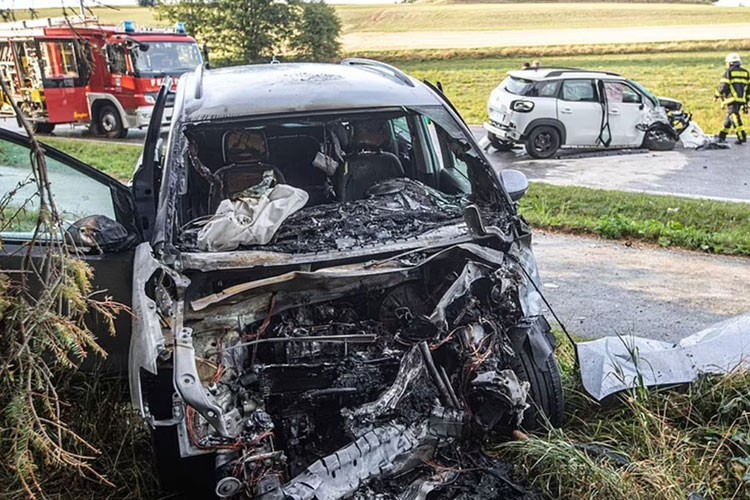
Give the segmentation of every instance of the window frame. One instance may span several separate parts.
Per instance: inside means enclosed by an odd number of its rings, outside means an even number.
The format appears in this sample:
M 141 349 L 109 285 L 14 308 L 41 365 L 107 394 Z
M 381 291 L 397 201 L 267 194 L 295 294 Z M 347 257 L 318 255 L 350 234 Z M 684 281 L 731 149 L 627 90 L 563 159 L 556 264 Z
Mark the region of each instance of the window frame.
M 605 96 L 607 97 L 607 101 L 614 104 L 629 104 L 644 105 L 644 95 L 631 85 L 625 81 L 619 80 L 611 80 L 603 79 L 603 82 L 605 90 Z M 606 93 L 606 88 L 607 84 L 619 84 L 631 90 L 639 98 L 638 102 L 630 102 L 622 101 L 616 103 L 609 101 L 609 97 Z
M 601 102 L 601 97 L 598 91 L 598 86 L 596 83 L 597 79 L 591 78 L 567 78 L 561 83 L 559 90 L 559 100 L 566 102 L 573 103 L 597 103 Z M 593 100 L 570 100 L 564 98 L 564 91 L 565 85 L 569 82 L 585 82 L 583 81 L 590 82 L 594 91 L 593 96 Z
M 116 221 L 123 225 L 128 232 L 138 235 L 139 242 L 141 240 L 140 233 L 136 225 L 135 211 L 131 192 L 128 187 L 112 177 L 54 148 L 42 143 L 46 157 L 52 159 L 101 184 L 109 189 Z M 0 141 L 11 143 L 29 150 L 29 173 L 32 168 L 31 163 L 29 139 L 26 137 L 6 129 L 0 129 Z M 3 242 L 19 244 L 27 243 L 30 239 L 14 237 L 10 235 L 0 235 Z

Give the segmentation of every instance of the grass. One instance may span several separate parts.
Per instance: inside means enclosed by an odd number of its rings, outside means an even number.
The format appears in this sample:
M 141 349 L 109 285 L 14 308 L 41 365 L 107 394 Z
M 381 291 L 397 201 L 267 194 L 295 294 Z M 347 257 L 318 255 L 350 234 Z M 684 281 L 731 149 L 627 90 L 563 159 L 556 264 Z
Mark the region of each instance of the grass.
M 337 11 L 342 21 L 343 34 L 370 32 L 459 31 L 481 31 L 568 28 L 589 28 L 736 23 L 750 22 L 750 10 L 741 8 L 716 8 L 711 5 L 664 4 L 658 3 L 641 4 L 627 3 L 506 3 L 438 4 L 419 3 L 388 5 L 347 5 L 337 6 Z
M 670 246 L 722 254 L 750 256 L 750 204 L 722 202 L 619 192 L 575 187 L 564 187 L 533 183 L 527 195 L 521 200 L 520 212 L 533 227 L 597 235 L 605 238 L 640 240 Z
M 637 390 L 603 406 L 584 396 L 574 365 L 573 349 L 566 340 L 559 338 L 558 354 L 566 397 L 566 423 L 564 427 L 530 436 L 529 440 L 486 444 L 487 452 L 515 464 L 515 477 L 524 478 L 539 488 L 550 498 L 571 499 L 591 498 L 641 500 L 684 500 L 691 493 L 702 494 L 702 498 L 743 499 L 750 494 L 750 373 L 741 372 L 725 377 L 704 378 L 683 390 Z M 116 499 L 125 500 L 165 498 L 158 488 L 148 431 L 130 409 L 126 383 L 122 380 L 95 375 L 79 375 L 64 380 L 60 389 L 66 401 L 65 416 L 73 429 L 98 448 L 96 467 L 114 486 L 87 480 L 71 472 L 50 469 L 41 463 L 48 498 Z M 0 482 L 3 486 L 3 499 L 23 500 L 28 496 L 12 478 L 11 463 L 0 464 Z
M 545 57 L 540 60 L 544 66 L 565 66 L 617 72 L 641 83 L 656 95 L 680 99 L 689 111 L 693 112 L 695 121 L 709 134 L 721 125 L 724 113 L 719 104 L 713 101 L 714 90 L 723 71 L 724 52 L 714 51 L 688 52 L 564 56 Z M 508 70 L 517 69 L 530 57 L 485 57 L 439 60 L 421 60 L 417 54 L 416 58 L 397 57 L 393 62 L 405 71 L 418 78 L 442 82 L 448 96 L 469 123 L 482 123 L 486 118 L 486 107 L 489 94 L 505 77 Z
M 529 440 L 506 443 L 495 447 L 495 453 L 518 464 L 520 476 L 525 476 L 551 498 L 664 499 L 707 498 L 738 499 L 750 496 L 750 372 L 740 372 L 724 377 L 705 377 L 682 390 L 649 390 L 638 388 L 606 404 L 599 404 L 585 396 L 574 366 L 573 347 L 560 337 L 558 352 L 566 395 L 567 421 L 563 428 L 531 436 Z
M 131 500 L 165 498 L 159 491 L 150 441 L 150 432 L 131 408 L 127 380 L 104 376 L 95 372 L 70 376 L 60 381 L 58 386 L 62 397 L 69 404 L 63 410 L 64 421 L 68 423 L 72 429 L 97 448 L 95 469 L 103 474 L 112 485 L 87 479 L 70 470 L 56 469 L 47 464 L 38 464 L 48 498 L 61 499 L 77 498 L 82 499 L 102 499 Z M 28 495 L 14 478 L 10 463 L 0 463 L 0 482 L 3 500 L 18 500 L 27 499 Z
M 123 182 L 128 181 L 131 177 L 142 148 L 141 144 L 121 144 L 113 143 L 107 144 L 102 141 L 93 141 L 80 139 L 47 137 L 40 137 L 40 141 L 64 152 L 88 164 L 93 166 L 119 180 Z

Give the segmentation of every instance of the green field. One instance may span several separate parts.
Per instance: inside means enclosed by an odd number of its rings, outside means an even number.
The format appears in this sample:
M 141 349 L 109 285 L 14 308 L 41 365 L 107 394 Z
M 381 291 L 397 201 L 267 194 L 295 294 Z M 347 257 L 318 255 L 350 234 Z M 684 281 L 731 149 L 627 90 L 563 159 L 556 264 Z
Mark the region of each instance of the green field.
M 713 102 L 714 90 L 723 71 L 724 52 L 697 52 L 693 53 L 672 53 L 605 55 L 541 58 L 543 66 L 579 67 L 595 70 L 604 70 L 616 72 L 642 83 L 656 95 L 675 98 L 683 101 L 688 109 L 694 113 L 694 119 L 710 134 L 721 125 L 723 112 L 718 103 Z M 530 58 L 510 57 L 494 57 L 490 58 L 466 58 L 437 61 L 411 61 L 403 58 L 395 61 L 398 66 L 418 78 L 442 82 L 447 94 L 453 101 L 468 123 L 478 124 L 485 120 L 487 100 L 491 91 L 500 83 L 509 70 L 517 69 Z
M 540 29 L 551 28 L 591 28 L 637 26 L 648 26 L 737 23 L 750 21 L 750 9 L 740 8 L 717 8 L 711 5 L 608 3 L 582 3 L 450 4 L 415 4 L 381 5 L 348 5 L 336 6 L 342 21 L 344 34 L 360 32 L 458 31 Z

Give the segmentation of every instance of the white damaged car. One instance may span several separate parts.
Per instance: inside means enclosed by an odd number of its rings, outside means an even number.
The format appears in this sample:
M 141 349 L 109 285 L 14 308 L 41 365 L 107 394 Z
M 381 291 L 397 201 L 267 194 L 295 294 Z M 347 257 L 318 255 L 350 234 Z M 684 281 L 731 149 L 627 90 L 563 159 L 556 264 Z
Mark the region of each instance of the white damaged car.
M 590 71 L 577 69 L 539 68 L 510 72 L 505 80 L 491 93 L 488 105 L 489 122 L 483 124 L 489 140 L 496 150 L 508 151 L 516 144 L 524 144 L 529 155 L 536 158 L 550 158 L 561 148 L 645 148 L 653 150 L 672 150 L 680 136 L 671 125 L 665 104 L 641 85 L 614 73 Z

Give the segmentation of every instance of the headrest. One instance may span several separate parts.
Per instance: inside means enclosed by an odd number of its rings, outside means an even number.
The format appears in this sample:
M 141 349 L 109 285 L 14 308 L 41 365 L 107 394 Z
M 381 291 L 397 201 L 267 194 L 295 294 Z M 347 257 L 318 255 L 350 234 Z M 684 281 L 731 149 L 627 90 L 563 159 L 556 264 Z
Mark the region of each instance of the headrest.
M 353 133 L 351 142 L 354 148 L 363 149 L 381 149 L 389 145 L 392 140 L 391 131 L 388 121 L 382 120 L 368 120 L 366 121 L 358 121 L 352 122 Z
M 327 125 L 327 127 L 330 132 L 331 136 L 337 138 L 339 145 L 342 150 L 347 150 L 351 139 L 350 135 L 350 131 L 341 123 L 336 122 Z
M 244 164 L 262 162 L 268 161 L 268 148 L 266 136 L 262 131 L 249 129 L 238 129 L 227 131 L 223 137 L 223 151 L 225 164 Z

